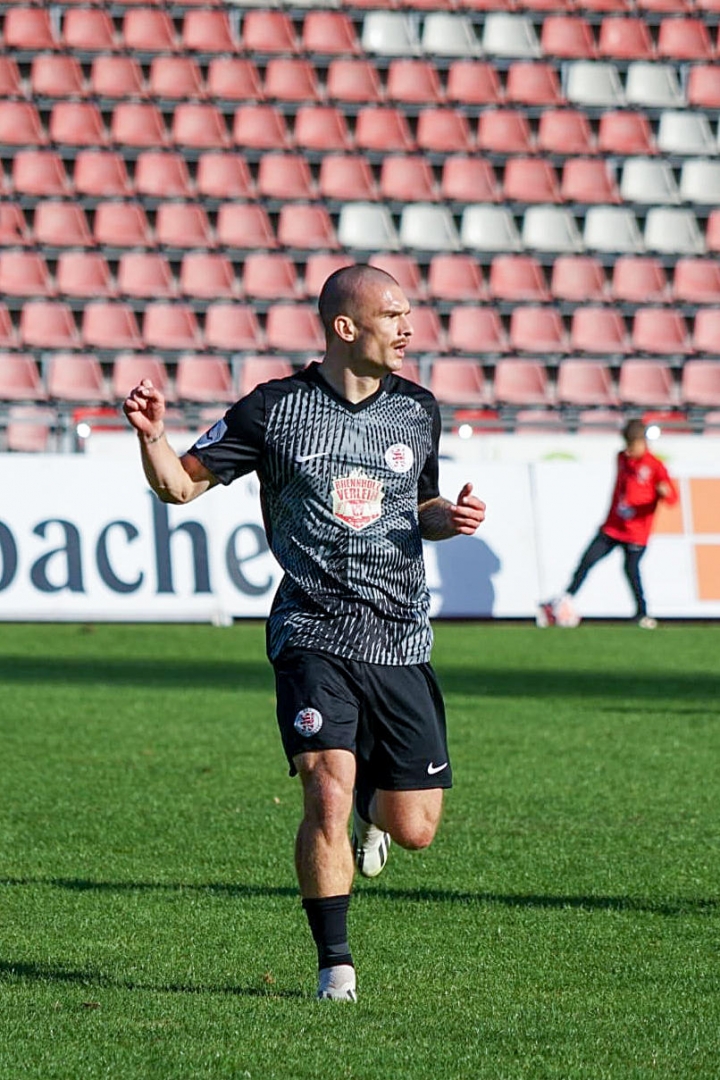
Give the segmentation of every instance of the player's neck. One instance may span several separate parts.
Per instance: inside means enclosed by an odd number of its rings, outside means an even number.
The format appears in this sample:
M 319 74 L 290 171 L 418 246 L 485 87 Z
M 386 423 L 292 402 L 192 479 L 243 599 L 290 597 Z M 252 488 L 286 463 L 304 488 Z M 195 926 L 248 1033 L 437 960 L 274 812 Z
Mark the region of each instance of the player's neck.
M 381 378 L 369 375 L 358 375 L 349 368 L 345 360 L 328 352 L 321 363 L 321 373 L 326 381 L 338 395 L 342 396 L 352 404 L 357 404 L 373 396 L 379 390 Z

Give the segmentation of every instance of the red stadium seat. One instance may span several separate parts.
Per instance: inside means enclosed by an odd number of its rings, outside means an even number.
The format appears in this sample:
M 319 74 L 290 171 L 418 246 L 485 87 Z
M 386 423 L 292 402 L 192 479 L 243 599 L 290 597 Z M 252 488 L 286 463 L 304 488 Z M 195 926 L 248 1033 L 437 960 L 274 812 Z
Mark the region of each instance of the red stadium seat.
M 305 297 L 315 298 L 320 294 L 322 287 L 329 276 L 337 270 L 345 266 L 352 265 L 354 260 L 346 254 L 334 253 L 316 252 L 308 254 L 305 264 L 305 271 L 302 286 L 302 292 Z
M 630 349 L 626 327 L 620 312 L 609 308 L 593 306 L 578 307 L 573 315 L 570 336 L 570 346 L 573 351 L 610 355 L 627 353 Z
M 32 406 L 15 406 L 9 410 L 5 432 L 6 450 L 21 453 L 46 453 L 50 450 L 53 415 L 49 409 Z
M 222 357 L 208 356 L 184 355 L 179 358 L 176 367 L 176 394 L 178 400 L 196 403 L 219 403 L 230 404 L 236 399 L 230 369 L 226 360 Z
M 280 102 L 294 102 L 321 103 L 321 93 L 315 70 L 311 64 L 305 59 L 282 57 L 270 59 L 265 72 L 264 85 L 264 95 L 267 100 L 276 100 Z
M 691 351 L 691 345 L 686 322 L 680 312 L 665 308 L 642 308 L 637 310 L 634 317 L 632 333 L 632 344 L 635 351 L 656 354 L 684 355 Z
M 45 259 L 41 254 L 23 250 L 0 251 L 0 293 L 13 296 L 44 297 L 53 295 L 54 291 Z
M 218 53 L 231 54 L 237 51 L 238 43 L 234 37 L 229 16 L 225 10 L 190 10 L 185 13 L 182 32 L 182 48 L 187 51 L 208 54 Z
M 117 46 L 117 37 L 110 14 L 105 10 L 89 8 L 68 8 L 63 21 L 62 44 L 67 50 L 78 55 L 96 52 L 112 52 Z
M 100 301 L 87 304 L 84 309 L 81 334 L 83 343 L 86 347 L 111 350 L 124 349 L 140 349 L 142 342 L 137 321 L 132 309 L 128 304 Z
M 523 305 L 515 308 L 511 314 L 509 330 L 510 347 L 513 351 L 524 352 L 532 352 L 545 354 L 562 353 L 567 351 L 567 337 L 559 311 L 553 307 L 537 307 L 533 305 Z
M 366 157 L 362 155 L 328 154 L 322 157 L 318 179 L 318 192 L 323 199 L 338 201 L 352 200 L 357 201 L 373 200 L 378 196 L 372 170 Z
M 245 296 L 255 299 L 268 300 L 288 299 L 293 300 L 299 297 L 299 284 L 294 263 L 287 255 L 279 253 L 252 252 L 246 258 L 243 269 L 242 290 Z
M 621 18 L 609 17 L 603 19 L 600 29 L 598 44 L 598 54 L 603 57 L 625 60 L 651 60 L 654 56 L 654 48 L 646 22 L 641 18 L 627 17 Z
M 449 350 L 477 354 L 493 354 L 506 352 L 508 348 L 507 339 L 498 313 L 492 308 L 469 306 L 456 306 L 451 310 L 448 328 L 448 346 Z
M 570 158 L 564 163 L 560 193 L 563 201 L 583 203 L 616 203 L 620 201 L 620 195 L 613 172 L 605 161 L 580 158 Z
M 230 136 L 222 112 L 213 105 L 195 102 L 184 102 L 175 107 L 170 137 L 173 144 L 187 149 L 218 150 L 230 146 Z
M 438 71 L 432 62 L 428 60 L 402 57 L 391 60 L 388 70 L 386 86 L 386 98 L 392 102 L 425 106 L 438 105 L 442 103 L 444 96 Z
M 41 50 L 51 50 L 57 48 L 58 42 L 54 32 L 50 13 L 48 9 L 17 6 L 9 7 L 5 15 L 4 36 L 5 49 L 12 50 L 37 52 Z
M 167 369 L 163 361 L 153 356 L 140 354 L 121 354 L 114 359 L 111 381 L 111 394 L 114 400 L 123 401 L 133 388 L 144 378 L 149 378 L 155 387 L 160 390 L 168 400 L 174 400 L 174 394 L 168 376 Z
M 38 204 L 35 212 L 34 233 L 36 242 L 47 247 L 84 247 L 92 244 L 92 237 L 82 208 L 74 203 L 54 201 L 43 201 Z
M 587 115 L 580 111 L 569 109 L 544 109 L 541 115 L 538 129 L 537 142 L 538 151 L 549 154 L 572 155 L 590 154 L 594 152 L 594 139 Z
M 525 154 L 531 152 L 531 133 L 527 119 L 520 111 L 506 109 L 484 110 L 479 119 L 477 137 L 478 150 L 509 154 Z
M 145 96 L 144 81 L 142 70 L 137 60 L 131 57 L 100 54 L 93 59 L 90 77 L 90 92 L 93 97 L 120 100 L 127 98 Z M 155 90 L 150 91 L 155 96 Z
M 301 204 L 287 204 L 281 208 L 278 221 L 277 232 L 278 243 L 288 248 L 315 249 L 321 248 L 328 250 L 337 249 L 338 243 L 333 225 L 327 210 L 322 206 L 308 206 Z
M 453 302 L 468 300 L 477 302 L 484 299 L 486 291 L 480 264 L 473 256 L 465 254 L 451 254 L 439 253 L 432 257 L 428 271 L 428 294 L 432 299 Z
M 424 201 L 434 201 L 437 197 L 433 170 L 427 158 L 422 156 L 389 156 L 384 158 L 381 168 L 379 183 L 380 194 L 383 199 L 401 202 Z
M 199 251 L 190 251 L 183 254 L 179 280 L 179 290 L 181 294 L 199 299 L 235 298 L 238 291 L 232 264 L 227 256 Z
M 37 108 L 32 103 L 16 101 L 0 101 L 0 143 L 15 146 L 41 146 L 47 142 L 47 137 L 43 128 Z
M 504 200 L 509 201 L 551 203 L 560 201 L 560 193 L 557 174 L 551 164 L 546 159 L 515 157 L 508 160 L 506 164 L 503 188 Z
M 713 252 L 720 251 L 720 210 L 712 210 L 708 218 L 705 234 L 705 240 L 708 252 Z
M 137 297 L 150 299 L 154 297 L 173 297 L 176 293 L 175 284 L 169 262 L 165 256 L 154 252 L 139 252 L 124 252 L 119 259 L 117 275 L 117 283 L 118 291 L 122 296 Z
M 122 36 L 124 48 L 131 53 L 147 53 L 172 52 L 177 44 L 177 36 L 169 13 L 159 8 L 144 7 L 126 10 L 123 21 Z
M 504 358 L 497 361 L 494 372 L 492 396 L 495 403 L 502 404 L 527 406 L 532 405 L 545 405 L 551 403 L 551 393 L 546 369 L 542 363 L 529 360 Z
M 291 18 L 287 13 L 275 10 L 248 10 L 243 21 L 242 47 L 249 54 L 294 53 L 297 49 L 297 39 Z
M 418 147 L 424 152 L 444 154 L 471 152 L 473 141 L 468 120 L 462 111 L 446 108 L 435 107 L 421 110 L 418 116 L 416 137 Z
M 550 288 L 553 297 L 560 300 L 582 303 L 589 301 L 604 301 L 607 296 L 607 286 L 603 266 L 599 259 L 591 256 L 579 256 L 567 255 L 556 258 L 553 267 Z
M 196 182 L 198 194 L 210 199 L 248 199 L 253 197 L 254 186 L 248 165 L 242 155 L 211 152 L 200 154 L 197 167 Z
M 288 352 L 321 352 L 324 347 L 324 335 L 319 317 L 314 305 L 279 303 L 272 306 L 268 311 L 266 329 L 267 348 Z
M 326 94 L 328 101 L 333 102 L 368 104 L 379 104 L 383 99 L 382 84 L 377 70 L 370 60 L 362 58 L 337 57 L 330 62 L 327 73 Z
M 161 204 L 157 210 L 155 226 L 155 235 L 158 244 L 172 248 L 214 247 L 214 243 L 207 214 L 203 206 L 195 203 L 167 202 Z
M 22 95 L 22 87 L 20 74 L 18 66 L 16 62 L 12 57 L 6 56 L 0 56 L 0 98 L 8 98 Z
M 35 359 L 30 355 L 2 352 L 0 356 L 0 401 L 41 401 L 46 399 L 47 395 Z
M 18 333 L 20 345 L 27 348 L 75 348 L 80 341 L 70 305 L 62 301 L 32 300 L 25 303 L 21 313 Z
M 48 396 L 52 399 L 62 401 L 70 401 L 88 404 L 99 404 L 107 400 L 107 393 L 102 368 L 96 356 L 92 354 L 81 354 L 62 352 L 53 354 L 48 363 L 47 372 L 47 386 Z
M 665 271 L 659 259 L 641 256 L 620 256 L 615 262 L 613 269 L 611 290 L 614 300 L 630 303 L 644 303 L 652 301 L 662 302 L 668 300 L 668 285 Z
M 687 100 L 689 106 L 700 108 L 720 109 L 720 65 L 714 64 L 708 65 L 691 65 L 689 72 L 687 86 Z
M 260 162 L 257 178 L 257 192 L 261 198 L 282 200 L 303 199 L 312 199 L 314 195 L 314 186 L 311 171 L 306 158 L 299 154 L 268 154 L 263 156 Z
M 673 284 L 673 297 L 677 301 L 695 304 L 713 304 L 720 305 L 720 266 L 715 259 L 689 258 L 682 258 L 677 261 L 674 269 Z
M 410 320 L 413 327 L 413 332 L 410 345 L 411 352 L 416 355 L 427 353 L 440 353 L 444 351 L 444 334 L 439 316 L 434 308 L 429 306 L 414 306 L 411 311 Z
M 26 222 L 21 208 L 16 204 L 5 202 L 0 202 L 0 244 L 17 246 L 27 244 L 30 239 Z
M 360 109 L 356 117 L 355 144 L 359 149 L 374 151 L 400 151 L 411 152 L 415 147 L 415 141 L 412 136 L 409 125 L 402 112 L 391 107 L 375 106 Z
M 209 305 L 206 311 L 205 334 L 206 347 L 227 351 L 244 350 L 257 350 L 261 345 L 261 331 L 254 309 L 249 305 L 218 303 Z
M 204 96 L 204 90 L 202 72 L 197 62 L 192 57 L 182 56 L 162 55 L 154 57 L 151 63 L 148 81 L 149 94 L 155 99 L 159 99 L 180 101 Z
M 509 103 L 536 106 L 555 106 L 564 104 L 564 98 L 555 68 L 552 64 L 517 61 L 509 65 L 505 97 Z
M 661 21 L 658 38 L 658 57 L 684 61 L 711 61 L 714 57 L 714 50 L 707 24 L 700 18 L 666 18 Z
M 489 294 L 492 299 L 508 301 L 545 301 L 550 298 L 542 268 L 538 260 L 529 255 L 498 255 L 492 261 L 489 278 Z
M 619 401 L 624 404 L 657 407 L 670 407 L 676 403 L 671 369 L 668 364 L 662 361 L 628 359 L 623 362 L 620 372 L 618 387 Z
M 19 150 L 13 156 L 11 180 L 11 189 L 20 195 L 42 196 L 67 195 L 70 188 L 63 164 L 59 155 L 53 151 L 39 150 Z
M 441 194 L 444 199 L 464 203 L 483 203 L 497 201 L 500 197 L 500 186 L 492 166 L 489 162 L 478 156 L 453 155 L 446 158 L 443 166 L 440 184 Z
M 314 10 L 308 12 L 304 18 L 300 46 L 303 53 L 323 55 L 351 55 L 360 53 L 360 46 L 350 16 L 344 12 Z
M 256 102 L 262 100 L 263 94 L 260 77 L 253 59 L 228 56 L 213 57 L 209 65 L 206 84 L 208 97 L 241 102 Z
M 95 104 L 70 101 L 60 101 L 53 106 L 50 117 L 48 133 L 51 141 L 56 144 L 76 146 L 98 147 L 104 145 L 107 139 L 100 110 Z
M 123 146 L 153 148 L 166 145 L 167 137 L 162 115 L 158 107 L 153 104 L 140 102 L 124 101 L 116 105 L 112 115 L 110 136 L 113 143 Z
M 449 66 L 446 93 L 447 101 L 467 105 L 496 105 L 501 103 L 504 95 L 497 70 L 492 64 L 483 61 L 469 60 L 453 60 Z
M 239 395 L 244 396 L 251 392 L 258 384 L 276 379 L 286 378 L 294 372 L 288 357 L 247 356 L 243 359 L 239 374 L 238 387 Z
M 425 294 L 420 268 L 417 261 L 412 255 L 400 253 L 384 252 L 370 257 L 368 262 L 372 265 L 386 271 L 396 280 L 409 300 L 414 301 L 423 299 Z M 415 325 L 415 316 L 418 309 L 414 308 L 411 315 L 411 320 Z M 412 347 L 415 348 L 415 335 Z M 414 331 L 417 335 L 417 326 Z
M 104 256 L 96 252 L 78 251 L 65 251 L 59 255 L 56 270 L 56 280 L 58 292 L 63 296 L 93 298 L 114 296 L 116 291 L 112 281 L 108 264 Z
M 242 148 L 258 150 L 287 149 L 290 144 L 288 131 L 282 113 L 274 106 L 263 104 L 240 105 L 235 114 L 233 128 L 233 141 L 235 145 Z
M 610 368 L 602 362 L 578 359 L 566 359 L 559 365 L 556 394 L 559 403 L 576 406 L 602 406 L 609 407 L 617 404 L 617 398 L 613 386 Z
M 184 157 L 180 154 L 152 151 L 143 151 L 137 157 L 135 169 L 135 186 L 139 195 L 154 198 L 169 198 L 174 197 L 187 198 L 192 196 L 190 175 Z
M 257 204 L 228 202 L 222 205 L 218 212 L 216 227 L 217 241 L 221 246 L 232 249 L 254 250 L 276 248 L 277 242 L 267 212 L 262 206 Z
M 432 365 L 429 388 L 439 402 L 443 404 L 466 406 L 485 405 L 488 399 L 482 366 L 474 360 L 449 358 L 436 360 Z
M 196 316 L 189 305 L 159 302 L 146 304 L 143 322 L 143 338 L 146 346 L 160 350 L 191 350 L 199 347 L 201 343 L 200 332 Z
M 110 151 L 98 151 L 89 149 L 81 151 L 76 155 L 73 178 L 76 194 L 95 198 L 126 197 L 133 193 L 124 159 L 120 154 Z
M 690 359 L 684 362 L 681 377 L 681 398 L 682 404 L 707 408 L 720 408 L 720 361 L 714 361 L 706 359 L 694 360 Z
M 625 155 L 645 155 L 654 153 L 653 137 L 648 118 L 643 114 L 626 111 L 608 111 L 601 115 L 598 136 L 598 148 L 601 152 Z
M 144 208 L 135 203 L 112 202 L 108 201 L 99 204 L 96 210 L 93 230 L 94 238 L 97 243 L 111 247 L 143 247 L 152 246 L 153 242 Z
M 30 75 L 30 89 L 33 97 L 61 98 L 85 95 L 83 72 L 78 60 L 72 56 L 41 54 L 33 58 Z
M 549 15 L 543 20 L 540 45 L 543 55 L 564 59 L 593 59 L 596 55 L 596 48 L 590 23 L 585 19 L 577 16 L 559 14 L 561 15 Z
M 693 345 L 696 351 L 720 357 L 720 309 L 709 308 L 699 310 L 696 314 L 693 338 Z

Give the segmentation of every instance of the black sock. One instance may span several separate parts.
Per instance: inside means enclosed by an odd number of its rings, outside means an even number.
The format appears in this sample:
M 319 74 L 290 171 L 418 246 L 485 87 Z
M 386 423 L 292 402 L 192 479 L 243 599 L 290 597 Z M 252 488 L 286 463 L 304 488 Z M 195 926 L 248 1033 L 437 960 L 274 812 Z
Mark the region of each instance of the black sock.
M 302 904 L 306 914 L 317 949 L 319 970 L 342 964 L 349 964 L 354 966 L 347 939 L 347 916 L 350 899 L 350 894 L 330 897 L 303 899 Z

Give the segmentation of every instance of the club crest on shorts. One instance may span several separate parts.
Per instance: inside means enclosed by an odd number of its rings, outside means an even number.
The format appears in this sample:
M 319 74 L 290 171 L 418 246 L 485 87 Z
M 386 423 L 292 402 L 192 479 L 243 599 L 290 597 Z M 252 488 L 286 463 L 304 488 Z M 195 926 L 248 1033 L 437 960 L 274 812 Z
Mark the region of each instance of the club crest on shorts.
M 411 447 L 400 443 L 391 445 L 385 452 L 385 460 L 390 469 L 394 472 L 400 474 L 408 472 L 412 467 L 414 460 L 414 455 Z
M 306 707 L 298 712 L 294 721 L 294 727 L 299 734 L 305 737 L 309 737 L 315 735 L 322 728 L 323 720 L 321 713 L 317 710 L 311 707 Z
M 353 469 L 349 476 L 333 479 L 333 515 L 354 531 L 362 530 L 380 518 L 382 513 L 383 483 L 369 476 L 361 469 Z

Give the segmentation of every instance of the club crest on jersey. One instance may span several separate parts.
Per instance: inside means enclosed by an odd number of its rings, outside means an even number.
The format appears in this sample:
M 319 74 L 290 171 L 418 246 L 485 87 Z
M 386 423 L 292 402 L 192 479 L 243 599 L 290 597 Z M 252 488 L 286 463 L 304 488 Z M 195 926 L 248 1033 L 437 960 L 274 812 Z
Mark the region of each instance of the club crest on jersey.
M 382 482 L 367 476 L 362 469 L 351 470 L 350 475 L 333 480 L 333 515 L 348 527 L 356 531 L 362 530 L 381 517 L 382 509 L 383 487 Z
M 301 736 L 310 737 L 316 734 L 322 728 L 323 720 L 321 713 L 317 710 L 311 707 L 306 707 L 298 712 L 294 721 L 294 726 L 296 730 Z
M 404 444 L 394 444 L 387 449 L 385 453 L 385 460 L 390 469 L 394 472 L 402 474 L 408 472 L 412 467 L 414 460 L 412 448 Z

